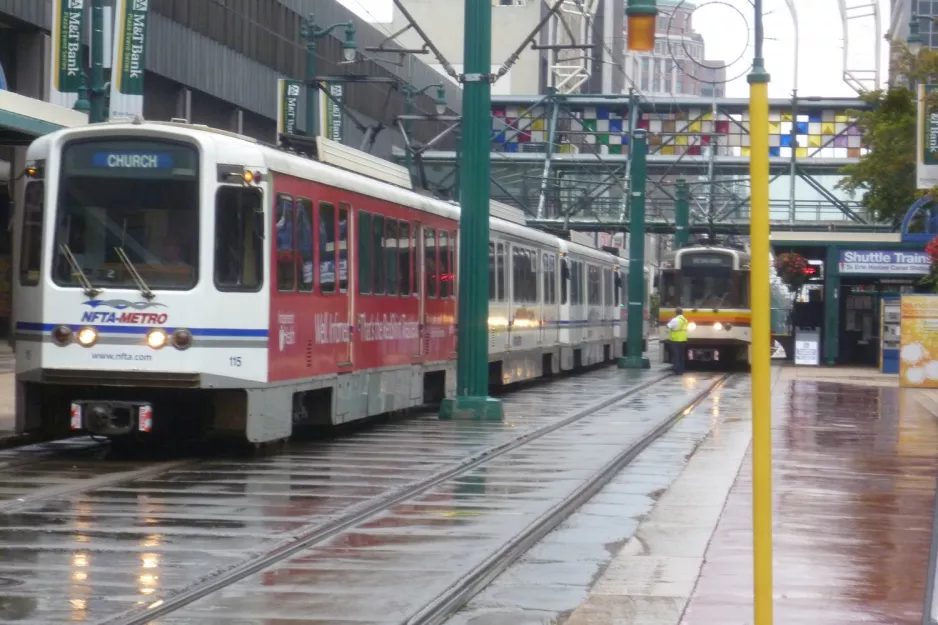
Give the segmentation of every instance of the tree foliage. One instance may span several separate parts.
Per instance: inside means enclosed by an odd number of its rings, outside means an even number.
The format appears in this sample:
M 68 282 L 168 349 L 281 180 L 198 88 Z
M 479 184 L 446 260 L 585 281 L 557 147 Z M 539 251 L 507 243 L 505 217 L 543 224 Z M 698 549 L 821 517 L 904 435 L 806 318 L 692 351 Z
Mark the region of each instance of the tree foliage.
M 841 171 L 846 177 L 836 186 L 854 195 L 861 193 L 861 203 L 876 220 L 899 224 L 908 209 L 922 193 L 916 189 L 916 150 L 917 96 L 911 84 L 933 84 L 938 78 L 938 52 L 924 48 L 918 56 L 913 56 L 903 42 L 892 42 L 891 74 L 894 83 L 887 89 L 861 93 L 861 99 L 872 105 L 869 111 L 849 111 L 856 118 L 865 146 L 871 150 L 855 164 L 844 167 Z M 926 104 L 929 109 L 938 108 L 938 97 L 933 95 Z

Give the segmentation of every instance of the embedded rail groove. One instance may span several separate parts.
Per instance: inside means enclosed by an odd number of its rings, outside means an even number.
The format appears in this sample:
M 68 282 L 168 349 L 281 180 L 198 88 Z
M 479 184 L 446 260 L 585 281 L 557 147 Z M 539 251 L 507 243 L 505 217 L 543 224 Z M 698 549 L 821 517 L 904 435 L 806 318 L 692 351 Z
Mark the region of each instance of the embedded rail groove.
M 638 385 L 610 395 L 548 425 L 531 430 L 505 442 L 468 455 L 463 460 L 424 479 L 404 486 L 389 493 L 352 507 L 332 521 L 316 524 L 307 528 L 261 555 L 244 561 L 229 568 L 211 573 L 187 588 L 147 606 L 104 618 L 97 625 L 142 625 L 175 612 L 195 601 L 214 593 L 357 525 L 378 513 L 422 494 L 443 483 L 470 471 L 487 462 L 641 392 L 670 377 L 672 373 L 662 373 Z M 697 397 L 701 400 L 728 376 L 723 376 Z M 670 419 L 670 424 L 677 420 L 680 413 Z

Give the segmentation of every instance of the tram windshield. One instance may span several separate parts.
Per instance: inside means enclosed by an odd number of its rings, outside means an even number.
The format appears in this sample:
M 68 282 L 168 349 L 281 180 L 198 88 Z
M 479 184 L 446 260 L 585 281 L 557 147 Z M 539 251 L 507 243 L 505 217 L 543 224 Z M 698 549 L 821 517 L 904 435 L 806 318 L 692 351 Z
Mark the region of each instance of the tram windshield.
M 191 289 L 197 283 L 198 249 L 198 154 L 195 148 L 181 143 L 146 140 L 88 140 L 68 144 L 63 152 L 56 221 L 53 278 L 61 286 L 81 286 L 81 277 L 62 249 L 67 249 L 92 285 L 103 288 L 135 288 L 134 269 L 151 289 Z
M 708 254 L 688 255 L 683 256 L 681 269 L 664 271 L 662 277 L 662 305 L 668 307 L 681 306 L 688 309 L 748 308 L 749 304 L 748 285 L 748 272 L 732 269 L 732 257 L 727 255 Z

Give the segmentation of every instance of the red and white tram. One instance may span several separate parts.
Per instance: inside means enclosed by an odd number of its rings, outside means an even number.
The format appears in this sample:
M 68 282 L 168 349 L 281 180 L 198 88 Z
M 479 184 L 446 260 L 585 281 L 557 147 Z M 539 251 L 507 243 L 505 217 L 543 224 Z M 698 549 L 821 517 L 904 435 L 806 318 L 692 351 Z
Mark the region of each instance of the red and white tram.
M 17 431 L 58 433 L 74 430 L 116 437 L 180 432 L 236 434 L 256 443 L 288 438 L 296 425 L 340 423 L 436 401 L 455 392 L 458 206 L 414 193 L 404 168 L 321 138 L 313 160 L 230 133 L 196 125 L 136 121 L 63 130 L 38 139 L 28 148 L 25 190 L 17 212 L 19 240 L 15 282 Z M 492 384 L 507 384 L 610 360 L 622 354 L 625 328 L 622 318 L 627 261 L 526 227 L 518 211 L 493 205 L 490 247 L 490 355 Z

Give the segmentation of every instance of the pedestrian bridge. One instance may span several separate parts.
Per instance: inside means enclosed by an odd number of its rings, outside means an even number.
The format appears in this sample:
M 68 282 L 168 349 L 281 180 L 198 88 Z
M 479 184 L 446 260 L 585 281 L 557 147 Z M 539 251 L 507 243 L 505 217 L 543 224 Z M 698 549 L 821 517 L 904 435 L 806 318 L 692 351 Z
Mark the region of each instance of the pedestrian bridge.
M 735 220 L 748 221 L 748 172 L 751 149 L 748 99 L 660 98 L 631 98 L 627 96 L 547 96 L 539 97 L 492 96 L 491 197 L 523 209 L 533 220 L 561 222 L 571 229 L 608 229 L 627 215 L 623 190 L 629 173 L 631 133 L 638 128 L 647 131 L 648 142 L 646 194 L 649 217 L 658 216 L 665 228 L 672 221 L 676 179 L 689 181 L 693 220 L 707 225 Z M 773 188 L 782 190 L 773 197 L 773 214 L 779 222 L 838 222 L 866 223 L 858 203 L 833 188 L 842 167 L 856 162 L 866 151 L 856 120 L 857 112 L 868 109 L 868 103 L 855 98 L 802 98 L 770 101 L 769 128 L 769 157 Z M 433 145 L 413 147 L 420 172 L 435 191 L 455 198 L 459 180 L 457 151 L 435 151 Z M 394 159 L 404 163 L 407 154 L 398 148 Z

